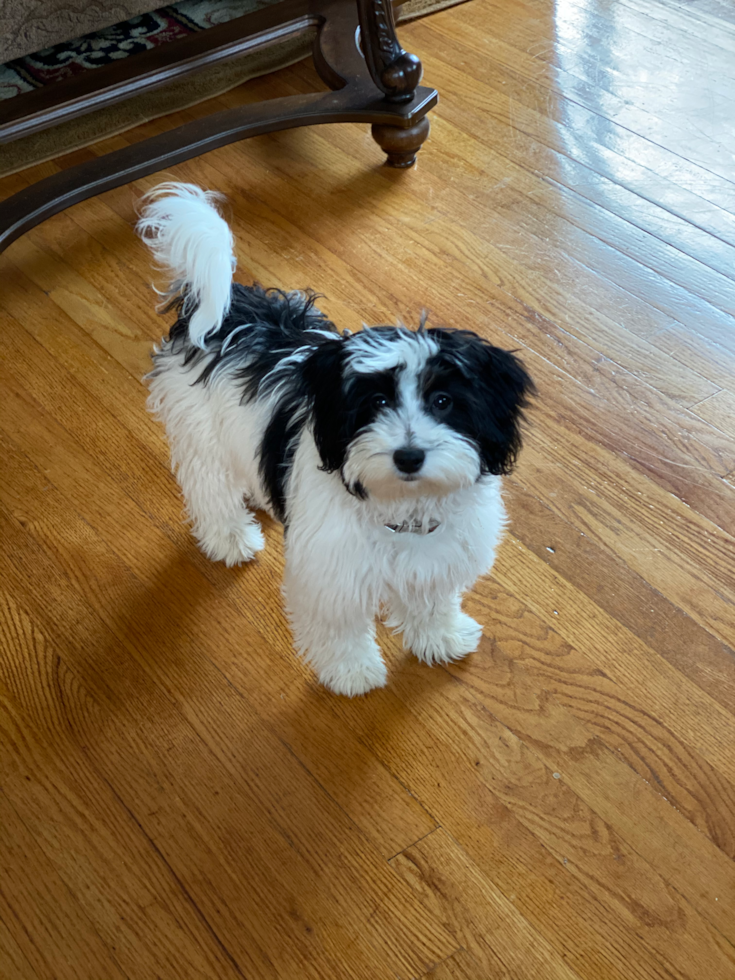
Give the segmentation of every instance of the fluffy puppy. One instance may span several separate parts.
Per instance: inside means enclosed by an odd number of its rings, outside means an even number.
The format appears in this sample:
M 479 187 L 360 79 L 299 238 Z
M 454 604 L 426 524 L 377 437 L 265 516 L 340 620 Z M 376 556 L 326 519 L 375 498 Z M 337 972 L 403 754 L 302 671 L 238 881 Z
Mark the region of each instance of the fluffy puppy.
M 284 523 L 286 559 L 284 591 L 296 647 L 331 691 L 352 697 L 386 684 L 386 669 L 375 639 L 375 617 L 381 613 L 418 658 L 428 664 L 453 661 L 477 649 L 482 628 L 460 609 L 462 593 L 491 568 L 505 520 L 500 477 L 511 469 L 521 444 L 519 427 L 532 382 L 518 359 L 468 331 L 380 326 L 342 335 L 316 307 L 314 294 L 233 284 L 233 235 L 216 208 L 217 195 L 186 184 L 163 184 L 148 195 L 137 230 L 172 279 L 163 308 L 179 314 L 169 334 L 153 353 L 149 406 L 166 426 L 174 468 L 185 497 L 194 535 L 206 556 L 232 565 L 251 559 L 265 544 L 254 510 L 263 509 Z

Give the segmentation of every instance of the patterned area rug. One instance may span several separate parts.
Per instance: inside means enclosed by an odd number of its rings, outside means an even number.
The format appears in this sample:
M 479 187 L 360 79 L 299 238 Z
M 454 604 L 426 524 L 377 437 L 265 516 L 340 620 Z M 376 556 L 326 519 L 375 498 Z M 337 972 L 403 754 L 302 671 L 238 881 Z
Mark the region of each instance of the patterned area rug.
M 0 99 L 7 99 L 62 80 L 162 45 L 235 18 L 268 5 L 268 0 L 252 0 L 245 4 L 240 0 L 182 0 L 178 4 L 169 5 L 93 33 L 61 43 L 7 63 L 0 66 Z

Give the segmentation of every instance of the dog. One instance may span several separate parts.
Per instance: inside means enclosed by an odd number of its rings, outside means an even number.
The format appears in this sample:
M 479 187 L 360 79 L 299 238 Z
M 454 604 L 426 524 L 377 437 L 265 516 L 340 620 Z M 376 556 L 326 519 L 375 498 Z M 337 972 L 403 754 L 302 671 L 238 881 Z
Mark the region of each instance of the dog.
M 498 348 L 466 329 L 377 326 L 341 333 L 317 307 L 313 291 L 284 291 L 234 283 L 233 234 L 217 208 L 222 196 L 188 184 L 164 183 L 146 195 L 137 230 L 171 280 L 160 308 L 177 312 L 177 320 L 152 355 L 149 408 L 164 423 L 194 536 L 207 557 L 230 566 L 252 559 L 265 543 L 254 510 L 266 511 L 284 524 L 286 557 L 283 590 L 296 648 L 312 666 L 322 684 L 339 695 L 357 696 L 386 684 L 386 668 L 375 638 L 375 619 L 380 615 L 419 659 L 429 665 L 454 661 L 477 649 L 483 628 L 461 610 L 461 597 L 492 565 L 506 519 L 501 493 L 501 478 L 511 470 L 521 445 L 522 413 L 535 389 L 516 354 Z

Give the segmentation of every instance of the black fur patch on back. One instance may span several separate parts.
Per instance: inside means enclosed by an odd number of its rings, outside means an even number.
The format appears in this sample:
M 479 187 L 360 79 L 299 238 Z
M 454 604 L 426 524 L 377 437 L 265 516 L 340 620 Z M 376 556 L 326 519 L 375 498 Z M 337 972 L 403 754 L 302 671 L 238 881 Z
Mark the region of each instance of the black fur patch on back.
M 193 310 L 184 315 L 182 311 L 185 297 L 179 297 L 174 305 L 179 315 L 169 334 L 170 347 L 159 355 L 184 353 L 184 365 L 192 368 L 205 364 L 192 383 L 208 385 L 224 375 L 241 390 L 242 402 L 250 402 L 259 394 L 267 394 L 278 382 L 283 382 L 283 393 L 266 428 L 259 452 L 259 471 L 276 517 L 285 522 L 286 486 L 299 436 L 308 418 L 309 408 L 315 396 L 304 376 L 304 363 L 294 364 L 282 378 L 276 370 L 282 361 L 305 347 L 313 348 L 312 354 L 318 354 L 322 347 L 341 347 L 341 339 L 333 323 L 315 307 L 317 297 L 313 292 L 289 293 L 274 289 L 264 289 L 258 284 L 248 287 L 235 283 L 232 289 L 231 307 L 220 328 L 206 338 L 205 350 L 194 346 L 189 339 L 189 320 Z M 320 404 L 328 395 L 318 377 L 310 378 L 319 393 Z M 270 384 L 262 385 L 270 374 Z
M 175 354 L 185 349 L 185 364 L 193 367 L 205 360 L 209 361 L 194 382 L 206 384 L 225 369 L 239 381 L 245 400 L 254 397 L 262 380 L 286 357 L 305 345 L 317 342 L 309 331 L 328 331 L 338 337 L 334 324 L 315 307 L 317 295 L 311 291 L 287 293 L 277 289 L 265 289 L 258 284 L 247 287 L 235 282 L 232 288 L 231 307 L 220 328 L 206 338 L 206 346 L 203 350 L 191 344 L 188 333 L 190 316 L 180 314 L 185 297 L 177 299 L 175 306 L 179 315 L 168 336 Z

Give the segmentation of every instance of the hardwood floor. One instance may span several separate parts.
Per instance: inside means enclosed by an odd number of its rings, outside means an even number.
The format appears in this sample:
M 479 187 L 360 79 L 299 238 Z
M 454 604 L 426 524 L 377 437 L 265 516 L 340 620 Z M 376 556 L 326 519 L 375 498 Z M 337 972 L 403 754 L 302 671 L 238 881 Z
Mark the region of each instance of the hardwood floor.
M 0 591 L 0 980 L 408 980 L 735 980 L 735 128 L 735 14 L 725 0 L 476 0 L 402 28 L 402 42 L 421 57 L 442 98 L 415 170 L 382 169 L 380 151 L 359 125 L 312 128 L 239 143 L 68 210 L 17 241 L 0 259 L 0 439 L 2 443 Z M 293 654 L 280 602 L 281 531 L 265 518 L 268 548 L 253 564 L 232 571 L 206 561 L 188 535 L 160 428 L 145 412 L 144 375 L 151 346 L 167 326 L 155 313 L 149 258 L 131 231 L 138 196 L 165 176 L 217 188 L 229 197 L 242 278 L 291 288 L 312 285 L 340 328 L 431 314 L 432 322 L 475 329 L 499 344 L 520 350 L 539 387 L 519 466 L 506 485 L 512 523 L 493 572 L 465 601 L 486 629 L 480 652 L 448 670 L 420 666 L 383 630 L 389 687 L 353 702 L 326 693 Z M 314 70 L 302 63 L 210 102 L 0 182 L 3 197 L 45 174 L 220 107 L 314 88 Z

